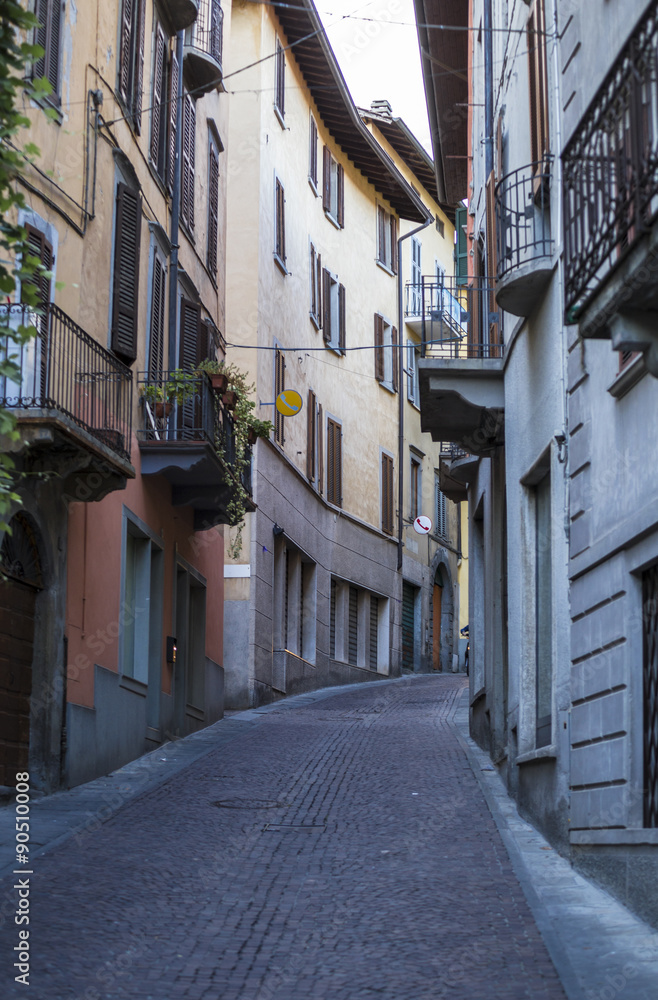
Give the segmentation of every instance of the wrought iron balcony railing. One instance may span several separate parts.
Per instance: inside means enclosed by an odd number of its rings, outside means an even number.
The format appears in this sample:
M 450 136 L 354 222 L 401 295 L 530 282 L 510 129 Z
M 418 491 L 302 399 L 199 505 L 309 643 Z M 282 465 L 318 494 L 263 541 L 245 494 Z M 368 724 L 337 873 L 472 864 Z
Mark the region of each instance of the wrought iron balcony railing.
M 465 449 L 456 443 L 443 441 L 439 444 L 440 452 L 440 458 L 452 461 L 468 457 L 470 453 Z
M 90 336 L 59 308 L 51 303 L 43 315 L 18 304 L 0 306 L 0 353 L 3 359 L 12 358 L 19 369 L 16 378 L 0 377 L 0 406 L 21 411 L 36 409 L 62 414 L 125 459 L 130 462 L 132 407 L 132 372 Z M 33 326 L 37 334 L 18 347 L 10 336 L 2 334 L 2 326 L 15 330 L 20 326 Z
M 565 295 L 568 321 L 574 322 L 608 276 L 621 262 L 658 215 L 658 74 L 656 70 L 656 52 L 658 48 L 658 0 L 653 1 L 611 68 L 563 153 L 563 199 L 565 227 Z
M 495 303 L 495 279 L 487 277 L 470 278 L 467 285 L 458 284 L 456 279 L 447 277 L 438 283 L 434 277 L 423 277 L 421 290 L 422 339 L 420 356 L 451 359 L 502 358 L 503 350 L 501 315 Z
M 551 256 L 553 247 L 551 236 L 549 203 L 550 183 L 550 159 L 544 162 L 532 164 L 514 171 L 502 178 L 495 190 L 496 229 L 497 241 L 497 278 L 501 280 L 512 271 L 527 263 Z
M 221 65 L 222 59 L 223 35 L 223 25 L 224 13 L 219 0 L 200 0 L 197 19 L 189 30 L 190 34 L 189 44 L 191 48 L 209 56 L 217 63 Z

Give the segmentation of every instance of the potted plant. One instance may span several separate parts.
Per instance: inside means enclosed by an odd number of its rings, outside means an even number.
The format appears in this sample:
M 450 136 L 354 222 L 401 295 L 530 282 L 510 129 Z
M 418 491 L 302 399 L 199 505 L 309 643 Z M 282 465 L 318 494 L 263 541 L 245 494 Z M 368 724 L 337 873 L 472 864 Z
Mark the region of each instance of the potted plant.
M 236 390 L 232 389 L 227 389 L 222 396 L 222 401 L 226 407 L 230 410 L 235 410 L 237 404 L 238 398 L 238 394 Z
M 141 387 L 141 397 L 146 401 L 152 404 L 156 418 L 160 419 L 168 417 L 172 410 L 174 401 L 182 404 L 195 394 L 196 388 L 196 376 L 194 372 L 176 369 L 169 373 L 166 382 L 159 384 L 149 383 Z
M 274 427 L 271 421 L 267 420 L 261 420 L 252 417 L 248 424 L 247 441 L 249 445 L 253 446 L 259 437 L 261 438 L 268 439 Z
M 163 386 L 157 386 L 153 384 L 142 386 L 141 393 L 141 397 L 147 402 L 151 404 L 156 418 L 160 419 L 168 417 L 173 407 L 173 402 L 165 397 L 165 390 Z
M 197 371 L 206 373 L 210 380 L 213 391 L 224 394 L 229 386 L 229 375 L 224 362 L 209 358 L 202 361 L 197 367 Z

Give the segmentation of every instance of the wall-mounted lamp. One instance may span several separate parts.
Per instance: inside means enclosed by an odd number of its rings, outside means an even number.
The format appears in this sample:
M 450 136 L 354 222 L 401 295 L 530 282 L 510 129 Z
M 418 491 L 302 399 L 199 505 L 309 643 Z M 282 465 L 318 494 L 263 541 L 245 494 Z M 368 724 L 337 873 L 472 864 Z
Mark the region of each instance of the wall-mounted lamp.
M 554 439 L 557 446 L 557 458 L 559 463 L 562 464 L 566 461 L 567 455 L 567 445 L 566 434 L 562 431 L 556 431 L 554 434 Z

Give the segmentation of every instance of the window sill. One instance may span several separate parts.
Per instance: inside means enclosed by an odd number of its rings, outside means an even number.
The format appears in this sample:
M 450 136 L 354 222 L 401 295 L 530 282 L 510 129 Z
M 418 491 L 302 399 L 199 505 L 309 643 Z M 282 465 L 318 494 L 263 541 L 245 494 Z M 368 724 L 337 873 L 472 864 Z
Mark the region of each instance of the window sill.
M 317 186 L 317 182 L 315 182 L 309 175 L 308 180 L 309 184 L 316 198 L 320 196 L 320 193 Z
M 286 276 L 290 274 L 283 259 L 275 252 L 273 256 L 274 261 L 278 268 L 280 269 L 284 276 Z
M 48 113 L 48 117 L 56 124 L 61 125 L 64 119 L 64 115 L 58 95 L 48 95 L 43 97 L 39 97 L 29 94 L 30 103 L 34 106 L 40 108 Z
M 407 401 L 413 408 L 419 412 L 420 412 L 420 405 L 414 400 L 408 397 L 407 396 Z
M 147 697 L 148 688 L 147 684 L 127 675 L 123 674 L 120 677 L 119 685 L 123 688 L 143 697 Z
M 325 210 L 325 216 L 332 224 L 336 229 L 340 230 L 343 228 L 332 214 L 327 210 Z
M 517 766 L 537 761 L 548 760 L 552 760 L 557 758 L 557 747 L 554 743 L 543 747 L 526 752 L 517 756 L 514 762 Z
M 337 345 L 328 341 L 325 345 L 326 348 L 339 357 L 343 357 L 345 355 L 345 351 L 341 349 L 338 345 Z
M 273 106 L 274 113 L 282 129 L 285 130 L 287 128 L 284 115 L 275 103 Z
M 647 374 L 647 370 L 644 355 L 640 354 L 617 375 L 607 390 L 612 396 L 618 399 L 622 397 Z
M 395 277 L 395 273 L 389 265 L 382 261 L 377 258 L 375 260 L 376 265 L 391 277 Z
M 394 396 L 397 392 L 397 391 L 390 382 L 383 381 L 379 382 L 380 387 L 386 390 Z
M 312 312 L 309 312 L 309 317 L 316 331 L 318 331 L 322 328 L 319 320 Z

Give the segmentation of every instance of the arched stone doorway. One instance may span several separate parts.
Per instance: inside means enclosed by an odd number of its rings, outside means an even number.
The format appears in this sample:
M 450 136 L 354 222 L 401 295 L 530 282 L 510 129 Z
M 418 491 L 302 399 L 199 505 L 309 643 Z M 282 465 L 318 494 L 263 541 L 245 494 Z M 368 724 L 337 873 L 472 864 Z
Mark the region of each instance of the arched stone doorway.
M 431 645 L 430 645 L 432 669 L 436 671 L 450 671 L 452 667 L 454 602 L 452 580 L 449 565 L 443 553 L 438 551 L 432 563 L 431 572 L 432 587 L 430 601 Z
M 4 533 L 0 551 L 0 785 L 15 787 L 17 772 L 28 771 L 30 743 L 30 702 L 32 691 L 32 670 L 34 651 L 36 608 L 38 596 L 43 587 L 42 565 L 36 529 L 27 514 L 19 512 L 10 521 L 11 532 Z

